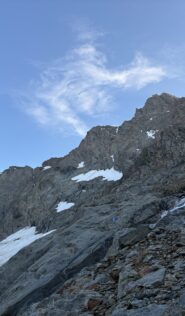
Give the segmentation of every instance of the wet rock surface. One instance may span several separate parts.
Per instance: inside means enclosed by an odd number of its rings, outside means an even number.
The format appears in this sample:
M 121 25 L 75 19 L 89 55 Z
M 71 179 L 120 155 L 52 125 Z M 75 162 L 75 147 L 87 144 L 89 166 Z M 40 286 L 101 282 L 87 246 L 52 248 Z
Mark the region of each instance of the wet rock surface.
M 75 315 L 150 316 L 185 315 L 185 260 L 185 200 L 185 130 L 184 126 L 185 110 L 185 98 L 178 98 L 165 94 L 150 97 L 143 108 L 136 111 L 135 117 L 131 121 L 125 122 L 118 128 L 109 126 L 92 128 L 78 148 L 62 158 L 52 158 L 36 169 L 12 167 L 0 174 L 0 240 L 27 226 L 36 226 L 39 232 L 55 231 L 22 249 L 6 263 L 0 267 L 0 315 L 38 316 L 43 315 Z M 112 168 L 124 174 L 119 181 L 106 181 L 99 177 L 89 181 L 77 182 L 71 179 L 80 174 L 95 170 L 103 170 Z M 61 212 L 55 211 L 60 201 L 75 203 L 72 207 Z

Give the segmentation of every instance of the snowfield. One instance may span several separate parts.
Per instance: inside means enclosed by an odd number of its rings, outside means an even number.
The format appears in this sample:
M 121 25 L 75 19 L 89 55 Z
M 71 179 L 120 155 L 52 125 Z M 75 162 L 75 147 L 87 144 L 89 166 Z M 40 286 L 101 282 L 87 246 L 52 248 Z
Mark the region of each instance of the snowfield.
M 82 174 L 80 174 L 72 178 L 72 180 L 77 182 L 86 181 L 90 181 L 98 177 L 103 177 L 102 181 L 103 180 L 112 181 L 116 181 L 122 178 L 123 174 L 122 172 L 116 170 L 112 167 L 111 169 L 101 170 L 92 170 L 86 173 Z
M 36 227 L 26 227 L 12 234 L 5 239 L 0 242 L 0 267 L 4 264 L 12 257 L 16 254 L 22 249 L 29 245 L 38 239 L 39 239 L 50 234 L 51 233 L 55 231 L 53 230 L 46 233 L 41 233 L 37 234 L 36 231 Z
M 63 201 L 65 202 L 62 202 L 62 201 L 57 205 L 56 209 L 57 213 L 58 213 L 65 210 L 70 208 L 74 206 L 75 204 L 71 202 L 71 203 Z

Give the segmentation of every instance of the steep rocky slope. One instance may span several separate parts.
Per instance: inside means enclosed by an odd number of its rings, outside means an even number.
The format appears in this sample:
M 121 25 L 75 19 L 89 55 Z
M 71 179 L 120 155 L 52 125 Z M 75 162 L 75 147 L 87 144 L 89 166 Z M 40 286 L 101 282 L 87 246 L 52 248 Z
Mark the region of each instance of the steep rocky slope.
M 142 109 L 137 110 L 133 120 L 124 122 L 120 127 L 105 126 L 93 128 L 77 148 L 62 158 L 53 158 L 44 162 L 42 167 L 34 169 L 28 167 L 22 168 L 12 167 L 0 174 L 0 315 L 85 315 L 140 316 L 151 315 L 185 315 L 184 273 L 185 269 L 184 257 L 185 253 L 185 174 L 185 98 L 178 98 L 164 93 L 150 97 Z M 31 234 L 35 226 L 40 235 L 30 236 L 31 242 L 23 247 L 25 232 Z M 5 253 L 11 258 L 4 263 L 2 258 Z M 12 253 L 13 247 L 17 247 L 17 254 Z

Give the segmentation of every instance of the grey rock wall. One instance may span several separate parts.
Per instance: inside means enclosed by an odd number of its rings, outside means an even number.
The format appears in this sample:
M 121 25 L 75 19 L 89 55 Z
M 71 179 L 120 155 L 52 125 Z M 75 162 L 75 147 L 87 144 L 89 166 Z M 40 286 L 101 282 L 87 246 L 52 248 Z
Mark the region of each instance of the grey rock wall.
M 174 206 L 176 200 L 185 195 L 185 98 L 177 98 L 166 93 L 149 98 L 143 108 L 137 110 L 133 119 L 124 123 L 119 127 L 105 126 L 93 128 L 77 148 L 63 158 L 52 158 L 44 162 L 42 167 L 34 169 L 27 167 L 12 167 L 0 174 L 0 240 L 26 226 L 36 226 L 39 233 L 55 229 L 53 233 L 36 241 L 20 251 L 0 268 L 0 315 L 151 315 L 182 315 L 185 311 L 183 302 L 184 288 L 184 268 L 183 257 L 185 253 L 184 232 L 185 217 L 183 208 L 162 218 L 160 214 Z M 113 167 L 124 174 L 119 181 L 103 181 L 101 177 L 87 182 L 76 182 L 71 179 L 77 175 L 92 170 L 109 169 Z M 74 202 L 74 207 L 59 213 L 56 212 L 57 204 L 61 201 Z M 84 168 L 78 168 L 79 163 L 84 161 Z

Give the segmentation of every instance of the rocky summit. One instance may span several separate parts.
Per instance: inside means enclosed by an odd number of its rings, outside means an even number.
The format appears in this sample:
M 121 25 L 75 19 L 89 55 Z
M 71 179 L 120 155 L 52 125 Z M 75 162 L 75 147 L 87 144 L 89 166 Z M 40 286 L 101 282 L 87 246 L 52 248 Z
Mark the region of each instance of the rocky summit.
M 42 166 L 34 169 L 30 167 L 11 167 L 0 174 L 0 315 L 7 316 L 56 316 L 98 315 L 115 316 L 174 316 L 185 315 L 185 99 L 164 93 L 150 97 L 142 109 L 137 109 L 134 118 L 118 127 L 108 126 L 99 126 L 91 129 L 78 147 L 62 158 L 52 158 L 44 162 Z

